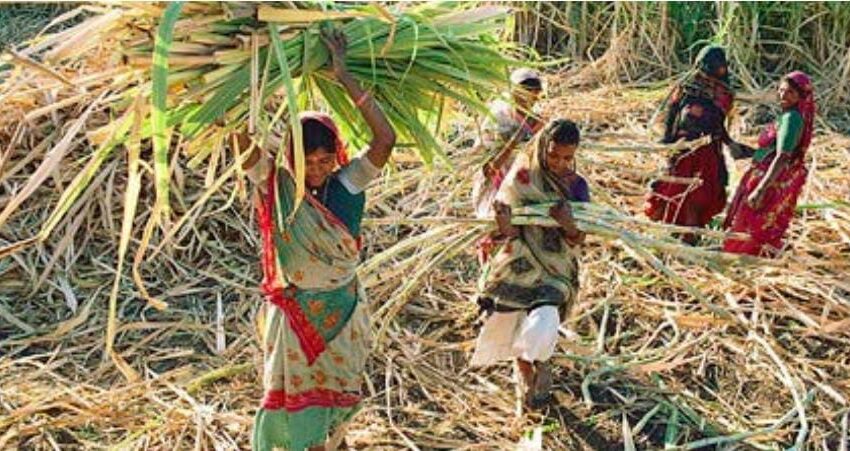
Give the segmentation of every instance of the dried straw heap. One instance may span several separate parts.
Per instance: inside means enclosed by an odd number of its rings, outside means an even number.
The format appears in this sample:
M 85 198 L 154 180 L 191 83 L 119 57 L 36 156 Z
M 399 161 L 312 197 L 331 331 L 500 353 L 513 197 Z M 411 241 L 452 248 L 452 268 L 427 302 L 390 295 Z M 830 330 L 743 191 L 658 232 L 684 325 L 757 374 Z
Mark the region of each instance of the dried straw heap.
M 364 274 L 378 336 L 369 370 L 366 408 L 351 428 L 349 443 L 358 448 L 514 447 L 528 432 L 542 431 L 546 449 L 664 447 L 693 449 L 714 444 L 742 444 L 770 450 L 796 443 L 836 450 L 848 438 L 850 287 L 850 137 L 829 131 L 824 122 L 810 151 L 811 175 L 790 234 L 791 248 L 777 261 L 743 261 L 710 251 L 720 238 L 718 232 L 705 233 L 703 248 L 685 249 L 670 240 L 671 229 L 640 221 L 638 214 L 647 182 L 663 164 L 663 153 L 647 143 L 645 124 L 661 92 L 619 87 L 567 92 L 572 73 L 550 79 L 545 113 L 581 121 L 586 137 L 579 168 L 591 181 L 597 206 L 581 212 L 585 227 L 596 221 L 596 232 L 584 250 L 581 299 L 556 356 L 558 402 L 544 415 L 516 416 L 509 368 L 470 369 L 466 364 L 475 335 L 476 309 L 469 301 L 478 272 L 471 245 L 487 226 L 465 218 L 472 218 L 469 199 L 471 172 L 480 156 L 470 150 L 478 126 L 448 102 L 439 118 L 420 117 L 427 130 L 445 130 L 430 147 L 400 113 L 392 118 L 422 154 L 401 150 L 394 170 L 370 191 Z M 16 66 L 0 88 L 0 448 L 246 448 L 259 393 L 259 352 L 253 317 L 260 304 L 257 234 L 247 188 L 235 165 L 241 154 L 227 140 L 233 124 L 250 122 L 261 141 L 275 116 L 324 99 L 341 118 L 351 106 L 327 92 L 334 89 L 314 62 L 314 76 L 302 78 L 296 63 L 289 81 L 279 71 L 267 76 L 265 64 L 252 63 L 275 39 L 266 26 L 207 29 L 257 12 L 239 7 L 186 4 L 173 29 L 164 111 L 167 120 L 184 107 L 189 118 L 235 74 L 247 73 L 248 87 L 234 106 L 192 132 L 175 126 L 177 136 L 152 146 L 156 127 L 150 97 L 156 85 L 148 64 L 164 10 L 158 6 L 84 7 L 91 16 L 85 26 L 13 49 L 9 61 Z M 477 97 L 502 86 L 498 70 L 463 94 L 480 107 Z M 157 211 L 157 175 L 167 174 L 170 214 Z M 411 20 L 369 19 L 389 35 L 395 22 L 396 47 Z M 319 93 L 293 108 L 271 91 Z M 252 80 L 281 83 L 271 89 L 267 103 L 258 108 L 252 99 L 261 97 Z M 283 30 L 284 52 L 312 34 Z M 752 140 L 752 116 L 737 117 L 734 129 Z M 489 33 L 494 22 L 470 31 L 470 40 Z M 129 250 L 136 251 L 131 269 L 120 264 Z M 372 10 L 373 16 L 398 17 L 401 12 Z M 286 70 L 273 57 L 267 71 Z M 361 21 L 338 18 L 354 29 Z M 356 126 L 346 132 L 357 143 Z

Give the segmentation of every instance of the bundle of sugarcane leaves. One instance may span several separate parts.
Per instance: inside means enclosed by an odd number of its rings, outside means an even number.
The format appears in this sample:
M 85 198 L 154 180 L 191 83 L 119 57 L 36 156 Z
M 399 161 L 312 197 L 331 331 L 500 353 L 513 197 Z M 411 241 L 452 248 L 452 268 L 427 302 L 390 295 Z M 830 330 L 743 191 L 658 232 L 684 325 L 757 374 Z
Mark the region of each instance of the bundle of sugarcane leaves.
M 322 11 L 277 8 L 271 5 L 222 5 L 226 9 L 240 8 L 232 20 L 214 27 L 186 27 L 181 42 L 173 42 L 180 5 L 172 3 L 165 12 L 154 44 L 154 145 L 157 141 L 157 126 L 177 126 L 184 137 L 200 142 L 217 133 L 227 133 L 247 120 L 250 130 L 262 134 L 286 112 L 296 137 L 300 136 L 295 114 L 299 107 L 310 103 L 310 95 L 318 92 L 332 111 L 342 119 L 339 123 L 350 143 L 364 144 L 366 128 L 353 103 L 325 69 L 329 59 L 328 52 L 320 37 L 321 28 L 330 26 L 328 20 L 336 21 L 348 39 L 347 66 L 352 73 L 380 103 L 402 140 L 412 143 L 426 164 L 443 155 L 434 133 L 446 101 L 451 100 L 482 112 L 486 110 L 480 99 L 503 86 L 509 59 L 504 57 L 497 40 L 492 35 L 508 11 L 502 8 L 459 10 L 457 4 L 430 4 L 393 12 L 377 4 Z M 166 89 L 167 77 L 156 77 L 170 57 L 163 56 L 166 49 L 196 52 L 209 70 L 199 75 L 202 82 L 165 101 L 157 102 L 157 95 Z M 284 88 L 287 99 L 274 114 L 264 115 L 267 99 Z M 296 138 L 295 173 L 303 173 L 303 153 L 300 140 Z M 180 78 L 187 70 L 194 76 L 198 71 L 190 67 L 167 75 Z M 236 49 L 220 45 L 227 40 L 241 42 L 245 44 Z M 167 108 L 165 118 L 157 121 L 157 108 Z M 194 163 L 204 158 L 199 150 L 193 156 Z M 150 52 L 149 44 L 137 47 Z M 233 126 L 216 127 L 222 121 Z
M 17 59 L 63 77 L 56 67 L 69 68 L 99 45 L 115 45 L 124 70 L 106 86 L 98 86 L 101 97 L 78 85 L 82 94 L 64 100 L 62 106 L 89 105 L 87 112 L 106 110 L 113 119 L 86 135 L 94 148 L 90 163 L 66 189 L 54 212 L 36 237 L 43 241 L 67 212 L 115 149 L 125 144 L 132 154 L 150 138 L 156 184 L 155 218 L 169 220 L 173 163 L 172 147 L 179 147 L 187 155 L 189 169 L 221 164 L 215 156 L 230 146 L 235 160 L 225 175 L 233 176 L 249 153 L 229 145 L 234 134 L 249 131 L 256 144 L 264 145 L 271 131 L 288 123 L 297 138 L 301 128 L 295 119 L 299 110 L 323 105 L 331 111 L 352 149 L 366 143 L 368 131 L 355 106 L 329 72 L 329 54 L 319 35 L 324 27 L 340 27 L 347 37 L 347 67 L 381 106 L 397 132 L 401 146 L 411 147 L 429 166 L 436 157 L 445 160 L 437 136 L 442 116 L 459 107 L 469 112 L 487 113 L 483 100 L 505 87 L 513 46 L 501 43 L 495 36 L 509 12 L 506 8 L 446 3 L 411 5 L 338 5 L 327 3 L 280 7 L 271 3 L 191 2 L 160 6 L 143 3 L 100 7 L 99 13 L 77 26 L 47 37 L 16 53 Z M 300 139 L 295 139 L 294 173 L 303 174 L 304 157 Z M 24 199 L 14 199 L 0 216 L 1 225 Z M 47 175 L 37 171 L 29 185 L 37 186 Z M 67 133 L 80 133 L 87 113 Z M 74 136 L 60 141 L 66 154 Z M 298 193 L 303 193 L 303 177 L 296 177 Z
M 633 258 L 643 263 L 686 291 L 710 311 L 722 318 L 733 319 L 728 311 L 712 302 L 697 288 L 668 266 L 664 257 L 670 257 L 721 272 L 732 266 L 748 266 L 758 263 L 765 264 L 764 260 L 756 257 L 724 253 L 710 248 L 685 245 L 674 236 L 680 233 L 700 234 L 706 242 L 721 240 L 738 234 L 709 229 L 703 229 L 658 223 L 626 214 L 611 206 L 600 203 L 570 202 L 572 213 L 578 227 L 596 238 L 621 247 Z M 369 287 L 389 278 L 404 276 L 405 281 L 397 290 L 390 301 L 381 306 L 375 315 L 379 324 L 379 337 L 383 336 L 392 319 L 397 315 L 407 299 L 424 280 L 429 272 L 468 249 L 496 228 L 494 219 L 463 216 L 436 215 L 432 216 L 411 215 L 365 219 L 365 226 L 426 227 L 425 232 L 402 239 L 368 259 L 360 269 L 364 285 Z M 559 227 L 549 212 L 555 203 L 539 203 L 512 209 L 512 224 L 522 226 L 532 225 L 547 227 Z M 411 182 L 404 177 L 397 180 L 391 193 L 382 193 L 377 202 Z M 466 182 L 456 180 L 458 191 L 465 192 L 471 189 Z M 393 266 L 379 275 L 372 274 L 378 268 L 384 266 L 391 261 Z M 449 199 L 447 203 L 450 209 L 458 206 Z M 466 174 L 465 179 L 472 180 L 471 174 Z
M 427 165 L 442 154 L 437 138 L 442 116 L 457 106 L 471 112 L 486 113 L 483 101 L 507 86 L 507 70 L 511 63 L 509 48 L 495 37 L 509 11 L 504 8 L 448 3 L 384 6 L 376 4 L 339 6 L 327 3 L 280 7 L 274 4 L 193 2 L 168 4 L 84 5 L 54 22 L 84 11 L 95 14 L 75 27 L 44 36 L 8 52 L 7 60 L 60 84 L 55 90 L 42 88 L 52 103 L 15 118 L 12 148 L 32 129 L 53 129 L 43 142 L 48 156 L 0 210 L 0 229 L 11 219 L 71 153 L 84 149 L 85 166 L 73 177 L 36 234 L 0 247 L 0 259 L 38 243 L 44 243 L 106 171 L 117 149 L 126 150 L 128 173 L 115 276 L 109 300 L 106 352 L 130 381 L 139 377 L 112 348 L 117 333 L 118 301 L 124 262 L 140 217 L 148 217 L 134 260 L 133 275 L 140 294 L 154 308 L 166 308 L 166 303 L 147 294 L 138 267 L 180 238 L 186 224 L 191 224 L 207 201 L 240 173 L 241 165 L 251 154 L 250 149 L 239 149 L 235 135 L 248 132 L 252 145 L 265 146 L 272 131 L 293 130 L 296 204 L 304 192 L 304 159 L 298 111 L 323 105 L 335 116 L 351 149 L 366 141 L 366 128 L 354 105 L 327 70 L 329 55 L 320 35 L 322 27 L 340 27 L 347 37 L 347 65 L 351 73 L 382 107 L 403 143 L 407 143 Z M 179 185 L 185 170 L 174 149 L 186 154 L 189 171 L 206 166 L 205 192 L 187 206 Z M 152 167 L 156 198 L 151 211 L 144 211 L 142 181 L 145 169 Z M 158 226 L 162 233 L 155 252 L 145 255 Z M 57 127 L 57 112 L 76 111 L 68 122 Z M 75 73 L 78 66 L 92 70 L 92 59 L 102 63 L 101 72 Z M 181 206 L 179 220 L 173 222 L 170 196 Z M 14 79 L 14 85 L 27 85 L 27 79 Z

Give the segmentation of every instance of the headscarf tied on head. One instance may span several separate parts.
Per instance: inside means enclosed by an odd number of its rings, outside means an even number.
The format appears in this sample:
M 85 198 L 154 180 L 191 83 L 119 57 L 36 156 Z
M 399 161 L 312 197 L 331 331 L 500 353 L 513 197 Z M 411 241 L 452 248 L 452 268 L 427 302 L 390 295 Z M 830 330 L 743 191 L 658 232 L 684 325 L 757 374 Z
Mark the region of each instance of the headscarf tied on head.
M 562 177 L 558 177 L 548 166 L 547 161 L 547 154 L 555 137 L 555 131 L 559 129 L 566 120 L 562 119 L 556 119 L 549 122 L 545 127 L 538 135 L 535 143 L 534 154 L 531 166 L 532 172 L 539 172 L 539 175 L 532 176 L 538 176 L 546 183 L 540 185 L 546 187 L 543 189 L 550 189 L 559 193 L 561 197 L 565 199 L 570 197 L 570 187 Z
M 797 108 L 803 119 L 804 125 L 800 143 L 802 148 L 807 148 L 811 142 L 814 129 L 814 119 L 817 109 L 814 94 L 813 84 L 810 77 L 801 71 L 795 71 L 786 75 L 786 79 L 792 81 L 800 95 L 800 99 L 797 105 Z
M 799 148 L 803 150 L 807 149 L 811 142 L 814 129 L 814 117 L 816 113 L 816 103 L 814 97 L 814 91 L 811 79 L 808 75 L 801 71 L 793 71 L 782 78 L 789 82 L 799 95 L 799 102 L 794 106 L 800 114 L 803 120 L 803 129 L 800 140 Z M 759 146 L 762 148 L 767 148 L 774 145 L 777 137 L 777 132 L 775 124 L 770 124 L 762 133 L 759 138 Z
M 539 72 L 533 69 L 529 68 L 518 68 L 513 71 L 510 76 L 510 80 L 511 84 L 515 85 L 519 85 L 527 81 L 534 80 L 542 85 L 542 81 Z
M 719 68 L 724 66 L 728 66 L 726 55 L 723 47 L 715 44 L 711 44 L 704 47 L 698 54 L 696 58 L 696 68 L 705 75 L 719 80 L 723 82 L 728 86 L 730 81 L 729 70 L 722 76 L 717 76 L 716 73 Z
M 731 87 L 730 80 L 731 76 L 728 70 L 722 75 L 717 75 L 718 69 L 728 64 L 724 47 L 714 44 L 710 44 L 701 49 L 696 58 L 693 66 L 676 85 L 662 104 L 657 109 L 651 120 L 651 124 L 655 124 L 655 119 L 666 105 L 668 108 L 664 135 L 666 143 L 677 140 L 679 114 L 688 103 L 697 102 L 716 106 L 724 116 L 728 113 L 732 106 L 734 98 L 734 92 Z
M 328 115 L 324 113 L 316 111 L 306 111 L 299 114 L 299 119 L 302 126 L 307 122 L 311 120 L 317 121 L 327 128 L 331 132 L 334 137 L 335 148 L 331 149 L 335 154 L 337 162 L 340 166 L 345 166 L 349 161 L 346 147 L 341 138 L 341 134 L 333 119 Z M 294 150 L 292 133 L 290 135 L 287 155 L 290 163 L 293 164 L 294 158 L 293 152 Z
M 725 50 L 721 45 L 711 44 L 701 49 L 696 58 L 694 66 L 681 83 L 684 97 L 702 98 L 713 101 L 719 107 L 725 111 L 732 105 L 727 105 L 727 100 L 718 98 L 724 94 L 733 95 L 730 83 L 730 75 Z M 722 75 L 717 75 L 718 68 L 727 67 L 727 71 Z
M 516 208 L 532 203 L 557 202 L 560 198 L 559 193 L 562 189 L 556 178 L 546 166 L 546 155 L 552 141 L 554 121 L 546 125 L 526 147 L 518 154 L 499 189 L 496 200 Z

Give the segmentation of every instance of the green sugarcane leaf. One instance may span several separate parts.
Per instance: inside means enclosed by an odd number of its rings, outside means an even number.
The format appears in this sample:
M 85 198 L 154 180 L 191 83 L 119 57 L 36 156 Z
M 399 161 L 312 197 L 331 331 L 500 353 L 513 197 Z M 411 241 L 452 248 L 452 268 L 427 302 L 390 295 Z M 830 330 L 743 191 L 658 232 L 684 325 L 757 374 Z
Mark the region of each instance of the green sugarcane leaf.
M 240 97 L 250 85 L 250 69 L 247 65 L 235 72 L 215 90 L 211 98 L 186 116 L 181 125 L 180 132 L 188 138 L 194 137 L 211 124 L 219 119 L 239 102 Z
M 110 139 L 99 147 L 86 165 L 74 178 L 68 185 L 50 216 L 44 223 L 38 235 L 41 240 L 46 239 L 58 224 L 97 175 L 99 170 L 105 161 L 112 153 L 117 146 L 124 142 L 132 124 L 132 112 L 128 112 L 119 120 L 119 124 Z
M 669 449 L 675 447 L 678 440 L 680 426 L 679 417 L 679 410 L 674 406 L 670 406 L 671 411 L 667 423 L 665 433 L 665 449 Z
M 152 123 L 156 196 L 155 211 L 159 212 L 160 218 L 167 218 L 170 212 L 169 197 L 170 180 L 168 150 L 170 142 L 170 134 L 167 128 L 167 111 L 168 77 L 169 73 L 168 62 L 169 51 L 172 43 L 174 27 L 182 8 L 182 2 L 175 2 L 169 4 L 164 13 L 162 21 L 158 27 L 153 56 L 152 78 Z
M 280 38 L 277 24 L 269 23 L 268 27 L 279 68 L 286 91 L 286 98 L 288 109 L 288 114 L 293 145 L 293 166 L 296 188 L 294 205 L 289 219 L 293 217 L 303 199 L 305 192 L 305 159 L 301 125 L 298 115 L 297 96 L 283 44 Z M 278 155 L 278 163 L 282 162 L 283 155 Z

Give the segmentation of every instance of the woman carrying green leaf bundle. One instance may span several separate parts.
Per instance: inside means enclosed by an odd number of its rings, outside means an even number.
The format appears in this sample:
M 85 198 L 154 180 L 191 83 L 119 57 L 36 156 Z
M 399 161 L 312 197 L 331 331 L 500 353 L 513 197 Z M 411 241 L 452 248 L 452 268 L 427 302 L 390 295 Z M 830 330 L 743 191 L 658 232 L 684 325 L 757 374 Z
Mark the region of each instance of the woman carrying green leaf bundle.
M 312 112 L 301 115 L 306 165 L 305 182 L 308 191 L 303 201 L 295 212 L 295 181 L 287 170 L 263 170 L 272 163 L 267 155 L 252 171 L 260 177 L 259 220 L 263 242 L 263 291 L 267 300 L 264 324 L 264 400 L 255 420 L 253 450 L 321 450 L 334 447 L 342 440 L 345 425 L 358 410 L 363 372 L 370 347 L 369 318 L 363 290 L 356 277 L 360 246 L 360 225 L 364 210 L 366 185 L 379 174 L 389 157 L 395 142 L 395 133 L 377 103 L 358 85 L 345 66 L 346 38 L 339 31 L 322 34 L 331 53 L 334 74 L 359 109 L 373 135 L 366 153 L 349 162 L 336 125 L 328 115 Z M 294 147 L 290 138 L 288 157 L 292 166 Z
M 560 324 L 575 302 L 578 290 L 578 263 L 579 247 L 586 235 L 575 225 L 569 201 L 586 202 L 590 201 L 587 182 L 575 170 L 575 154 L 579 143 L 580 133 L 575 123 L 561 119 L 550 122 L 539 134 L 535 142 L 517 156 L 500 187 L 494 205 L 501 241 L 484 268 L 479 286 L 479 305 L 488 314 L 478 339 L 471 364 L 475 366 L 492 364 L 502 360 L 516 359 L 521 384 L 525 387 L 525 404 L 535 409 L 548 401 L 551 377 L 547 362 L 554 352 Z M 549 215 L 558 223 L 557 227 L 511 225 L 512 209 L 540 203 L 554 203 Z
M 476 217 L 485 218 L 493 215 L 492 205 L 500 184 L 513 161 L 516 148 L 530 141 L 543 125 L 534 112 L 534 108 L 543 90 L 543 84 L 538 72 L 528 68 L 521 68 L 513 71 L 510 76 L 511 86 L 510 95 L 513 105 L 499 99 L 490 103 L 489 107 L 491 116 L 486 119 L 482 127 L 482 133 L 475 145 L 476 151 L 485 153 L 487 160 L 474 175 L 472 196 Z M 492 249 L 494 242 L 487 236 L 478 244 L 479 260 L 483 265 Z

